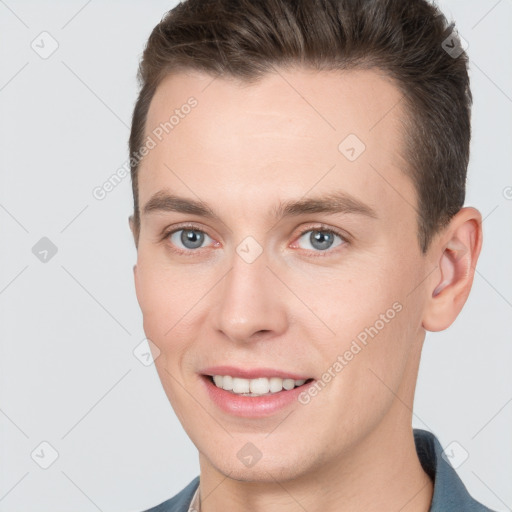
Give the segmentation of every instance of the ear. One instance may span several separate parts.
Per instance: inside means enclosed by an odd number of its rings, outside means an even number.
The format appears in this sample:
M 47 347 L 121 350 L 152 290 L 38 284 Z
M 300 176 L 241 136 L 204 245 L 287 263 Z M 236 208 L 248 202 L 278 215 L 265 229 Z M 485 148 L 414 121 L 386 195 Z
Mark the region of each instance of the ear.
M 133 215 L 130 215 L 128 221 L 129 219 L 129 223 L 130 229 L 134 238 L 136 248 L 137 248 L 138 242 L 138 234 L 136 231 Z M 137 266 L 136 263 L 133 267 L 135 286 L 137 289 Z
M 139 234 L 137 229 L 136 228 L 133 215 L 130 215 L 128 219 L 129 221 L 129 226 L 133 236 L 136 248 L 138 247 L 138 238 Z
M 437 267 L 430 277 L 427 287 L 428 298 L 424 311 L 422 326 L 429 331 L 440 331 L 449 327 L 459 314 L 469 295 L 473 281 L 475 268 L 481 249 L 483 235 L 481 213 L 473 207 L 464 207 L 451 220 L 449 224 L 436 239 L 429 251 Z

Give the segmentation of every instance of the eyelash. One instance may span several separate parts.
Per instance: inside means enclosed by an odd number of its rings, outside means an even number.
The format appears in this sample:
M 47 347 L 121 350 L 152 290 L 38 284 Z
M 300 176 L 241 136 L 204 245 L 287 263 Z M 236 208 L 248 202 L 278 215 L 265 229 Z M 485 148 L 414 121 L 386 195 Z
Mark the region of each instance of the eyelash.
M 312 251 L 305 249 L 305 251 L 313 253 L 311 257 L 324 257 L 332 255 L 335 251 L 336 248 L 340 248 L 349 243 L 348 237 L 340 232 L 323 224 L 321 224 L 307 228 L 300 232 L 296 239 L 300 239 L 305 234 L 311 231 L 316 231 L 337 235 L 343 242 L 332 250 L 328 249 L 323 251 Z M 174 233 L 184 230 L 192 230 L 210 236 L 205 231 L 192 224 L 185 224 L 178 227 L 174 227 L 163 234 L 162 241 L 165 241 Z M 184 256 L 195 256 L 203 247 L 196 249 L 183 250 L 172 247 L 170 243 L 168 244 L 172 251 Z

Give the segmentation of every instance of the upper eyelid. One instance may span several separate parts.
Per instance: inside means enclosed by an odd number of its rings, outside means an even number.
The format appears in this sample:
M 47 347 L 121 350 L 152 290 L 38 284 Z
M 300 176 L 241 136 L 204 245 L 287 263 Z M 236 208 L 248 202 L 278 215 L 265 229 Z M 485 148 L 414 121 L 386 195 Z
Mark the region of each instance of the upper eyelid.
M 301 229 L 297 236 L 302 236 L 306 233 L 310 231 L 318 231 L 331 232 L 339 236 L 345 240 L 348 240 L 349 237 L 341 230 L 324 225 L 315 225 L 317 226 L 306 227 Z M 203 229 L 192 224 L 189 224 L 171 228 L 163 231 L 163 237 L 165 238 L 176 232 L 183 230 L 190 230 L 197 231 L 203 233 L 212 238 L 207 231 Z
M 206 230 L 203 229 L 192 224 L 186 224 L 184 225 L 174 226 L 171 228 L 165 228 L 162 232 L 164 238 L 165 238 L 176 232 L 183 230 L 192 230 L 201 232 L 209 236 Z

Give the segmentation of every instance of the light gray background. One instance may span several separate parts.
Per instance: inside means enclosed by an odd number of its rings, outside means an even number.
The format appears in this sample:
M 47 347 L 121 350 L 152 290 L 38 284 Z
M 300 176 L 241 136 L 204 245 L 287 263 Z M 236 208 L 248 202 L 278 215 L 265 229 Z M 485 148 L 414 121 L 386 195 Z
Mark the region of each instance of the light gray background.
M 0 277 L 1 338 L 0 367 L 0 512 L 83 511 L 138 511 L 169 498 L 199 473 L 196 451 L 173 414 L 153 366 L 144 366 L 132 353 L 145 337 L 133 283 L 132 267 L 137 258 L 127 220 L 132 207 L 130 178 L 125 178 L 102 202 L 92 197 L 93 188 L 102 184 L 126 161 L 130 119 L 137 91 L 135 75 L 143 46 L 152 28 L 176 1 L 28 1 L 0 0 L 0 169 L 1 272 Z M 484 216 L 484 244 L 471 295 L 460 317 L 446 332 L 427 334 L 417 390 L 414 426 L 432 430 L 449 450 L 456 462 L 470 455 L 457 470 L 473 496 L 498 511 L 512 510 L 512 350 L 510 321 L 512 317 L 512 171 L 512 69 L 510 62 L 512 43 L 512 0 L 446 0 L 439 3 L 448 16 L 456 20 L 461 36 L 468 41 L 474 99 L 472 152 L 466 204 L 478 207 Z M 32 252 L 33 245 L 46 236 L 59 248 L 57 254 L 44 264 Z M 41 47 L 42 31 L 47 31 L 60 45 L 46 60 L 31 48 L 32 40 Z M 51 450 L 39 444 L 45 440 L 59 453 L 56 461 L 46 470 L 36 464 L 50 461 Z M 45 39 L 45 51 L 51 48 L 51 39 Z

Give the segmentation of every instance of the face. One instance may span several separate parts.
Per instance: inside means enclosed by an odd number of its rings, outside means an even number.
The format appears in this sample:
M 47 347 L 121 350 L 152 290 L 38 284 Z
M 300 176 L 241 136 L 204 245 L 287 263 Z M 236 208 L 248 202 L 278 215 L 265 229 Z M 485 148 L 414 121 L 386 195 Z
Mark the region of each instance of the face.
M 156 367 L 167 396 L 187 433 L 200 452 L 201 467 L 241 480 L 296 479 L 362 451 L 372 439 L 390 438 L 410 427 L 410 410 L 402 404 L 412 402 L 424 329 L 420 326 L 426 294 L 421 284 L 429 269 L 417 242 L 416 195 L 402 156 L 402 95 L 391 81 L 376 71 L 314 72 L 284 69 L 251 85 L 191 72 L 171 75 L 160 84 L 150 106 L 145 133 L 155 142 L 141 163 L 138 181 L 141 222 L 135 278 L 137 297 L 143 314 L 145 335 L 155 344 Z

